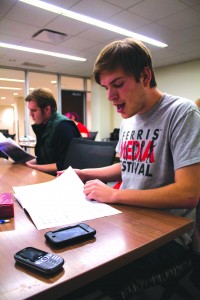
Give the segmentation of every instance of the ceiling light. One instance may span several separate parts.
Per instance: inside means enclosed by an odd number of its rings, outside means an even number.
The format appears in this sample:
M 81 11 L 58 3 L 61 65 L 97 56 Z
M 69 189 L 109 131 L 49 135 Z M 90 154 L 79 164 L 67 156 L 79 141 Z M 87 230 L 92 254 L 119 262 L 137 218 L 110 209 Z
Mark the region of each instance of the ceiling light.
M 0 81 L 4 81 L 17 82 L 26 82 L 23 80 L 16 79 L 4 78 L 0 78 Z
M 9 44 L 0 42 L 0 47 L 8 48 L 13 50 L 13 49 L 22 51 L 34 53 L 46 55 L 57 57 L 61 58 L 74 60 L 79 61 L 86 61 L 86 59 L 84 58 L 74 56 L 58 53 L 47 51 L 42 50 L 33 48 L 31 48 Z
M 0 87 L 0 89 L 7 90 L 22 90 L 22 88 L 10 87 Z
M 105 22 L 101 21 L 97 19 L 93 18 L 77 13 L 61 8 L 43 1 L 35 0 L 20 0 L 20 1 L 40 8 L 62 15 L 89 24 L 117 33 L 118 33 L 125 36 L 132 37 L 155 46 L 162 47 L 167 47 L 168 45 L 159 41 L 136 33 L 122 28 Z

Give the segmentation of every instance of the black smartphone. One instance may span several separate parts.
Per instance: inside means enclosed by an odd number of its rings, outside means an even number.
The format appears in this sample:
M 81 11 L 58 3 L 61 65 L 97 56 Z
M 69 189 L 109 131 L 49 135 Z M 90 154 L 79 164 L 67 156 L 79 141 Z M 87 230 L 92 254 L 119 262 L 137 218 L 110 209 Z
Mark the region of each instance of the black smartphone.
M 49 253 L 39 249 L 32 247 L 27 247 L 17 252 L 14 256 L 15 260 L 20 263 L 36 270 L 46 274 L 51 274 L 56 272 L 62 267 L 64 263 L 64 259 L 61 257 L 52 253 Z
M 45 233 L 45 236 L 46 240 L 55 246 L 64 246 L 75 243 L 91 238 L 93 238 L 96 233 L 96 230 L 92 228 L 88 225 L 84 223 L 81 223 L 76 225 L 67 227 L 61 228 L 55 231 L 50 231 Z

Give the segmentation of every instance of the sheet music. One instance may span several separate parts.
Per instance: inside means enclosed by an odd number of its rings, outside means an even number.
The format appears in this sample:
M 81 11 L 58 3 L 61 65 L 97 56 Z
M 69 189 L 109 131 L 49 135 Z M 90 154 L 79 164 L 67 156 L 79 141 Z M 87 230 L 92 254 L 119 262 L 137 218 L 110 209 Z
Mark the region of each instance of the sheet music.
M 121 213 L 120 211 L 106 204 L 88 200 L 87 199 L 83 192 L 83 183 L 72 168 L 70 166 L 62 175 L 48 182 L 31 185 L 17 187 L 13 187 L 16 198 L 23 208 L 27 210 L 35 225 L 39 230 L 58 226 L 68 225 L 81 222 L 88 220 Z

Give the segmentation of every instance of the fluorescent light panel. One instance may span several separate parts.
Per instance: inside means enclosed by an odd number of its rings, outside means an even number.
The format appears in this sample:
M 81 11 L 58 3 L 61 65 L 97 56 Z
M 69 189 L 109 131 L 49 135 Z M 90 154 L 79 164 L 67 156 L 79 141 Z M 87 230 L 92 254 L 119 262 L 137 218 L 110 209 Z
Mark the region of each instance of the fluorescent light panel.
M 4 81 L 17 82 L 26 82 L 23 80 L 16 79 L 4 78 L 0 78 L 0 81 Z
M 58 53 L 48 51 L 32 48 L 31 48 L 9 44 L 0 42 L 0 47 L 2 47 L 12 49 L 28 52 L 40 54 L 47 55 L 55 57 L 57 57 L 61 58 L 74 60 L 79 61 L 86 61 L 86 59 L 84 58 L 74 56 Z
M 53 12 L 82 22 L 108 30 L 128 37 L 132 37 L 155 46 L 162 47 L 167 47 L 168 45 L 159 41 L 136 33 L 108 23 L 77 13 L 61 8 L 55 5 L 50 4 L 46 2 L 37 0 L 19 0 L 22 2 Z
M 7 90 L 22 90 L 22 88 L 10 87 L 0 87 L 0 89 Z

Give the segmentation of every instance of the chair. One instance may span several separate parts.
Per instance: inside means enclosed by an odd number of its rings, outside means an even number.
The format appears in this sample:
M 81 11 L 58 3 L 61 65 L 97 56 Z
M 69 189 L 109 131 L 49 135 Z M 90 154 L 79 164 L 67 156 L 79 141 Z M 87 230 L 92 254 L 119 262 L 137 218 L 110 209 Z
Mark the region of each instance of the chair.
M 110 137 L 104 138 L 101 140 L 106 141 L 118 141 L 119 139 L 119 133 L 120 129 L 118 128 L 114 128 L 113 132 L 110 133 Z
M 114 128 L 113 132 L 110 133 L 110 140 L 112 141 L 117 140 L 118 142 L 119 138 L 119 128 Z
M 129 281 L 126 285 L 121 288 L 120 293 L 121 298 L 118 298 L 124 300 L 141 293 L 145 290 L 152 287 L 159 286 L 159 285 L 163 287 L 164 291 L 159 300 L 168 300 L 175 294 L 179 296 L 183 297 L 183 299 L 191 300 L 195 300 L 192 294 L 185 289 L 180 283 L 180 280 L 192 270 L 192 259 L 188 256 L 176 263 L 174 263 L 158 271 L 153 271 L 149 274 L 135 274 Z
M 108 142 L 96 141 L 88 139 L 78 138 L 73 138 L 69 146 L 66 156 L 64 166 L 65 169 L 69 167 L 81 169 L 88 168 L 95 168 L 107 166 L 112 164 L 114 160 L 115 156 L 115 154 L 116 142 Z
M 93 140 L 95 140 L 98 133 L 98 131 L 90 131 L 89 134 L 90 132 L 90 137 L 88 137 L 88 139 Z
M 0 131 L 6 138 L 8 136 L 9 132 L 9 130 L 7 129 L 0 129 Z
M 9 134 L 9 130 L 7 129 L 0 129 L 0 132 L 7 138 L 9 138 L 14 139 L 16 134 Z
M 193 268 L 192 272 L 190 276 L 190 279 L 196 288 L 200 289 L 200 200 L 196 208 L 196 213 L 195 228 L 193 233 L 192 242 L 192 247 L 193 253 L 192 258 L 193 264 Z

